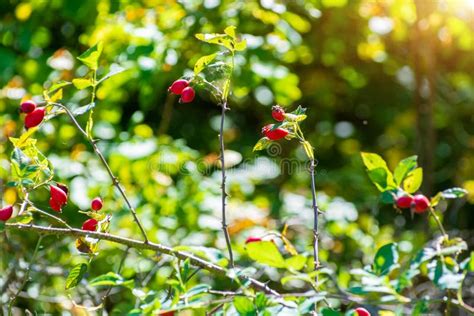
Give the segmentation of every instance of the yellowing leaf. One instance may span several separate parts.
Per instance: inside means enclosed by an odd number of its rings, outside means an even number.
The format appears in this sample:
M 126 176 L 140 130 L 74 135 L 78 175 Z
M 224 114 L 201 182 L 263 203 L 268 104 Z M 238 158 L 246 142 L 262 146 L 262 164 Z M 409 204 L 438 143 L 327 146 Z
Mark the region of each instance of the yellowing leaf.
M 236 35 L 235 31 L 236 27 L 234 26 L 228 26 L 228 27 L 224 29 L 224 33 L 228 35 L 232 38 L 235 39 Z
M 194 72 L 196 75 L 200 73 L 208 64 L 214 60 L 217 55 L 217 53 L 212 54 L 208 55 L 199 58 L 194 67 Z
M 403 187 L 405 191 L 409 193 L 413 193 L 417 191 L 420 187 L 422 183 L 423 175 L 422 168 L 417 168 L 415 169 L 409 173 L 403 182 Z
M 58 89 L 49 99 L 49 102 L 53 102 L 53 103 L 58 101 L 58 100 L 62 99 L 63 95 L 63 91 L 62 89 Z
M 80 90 L 87 88 L 93 85 L 90 79 L 80 78 L 76 78 L 75 80 L 74 78 L 72 82 L 76 88 Z

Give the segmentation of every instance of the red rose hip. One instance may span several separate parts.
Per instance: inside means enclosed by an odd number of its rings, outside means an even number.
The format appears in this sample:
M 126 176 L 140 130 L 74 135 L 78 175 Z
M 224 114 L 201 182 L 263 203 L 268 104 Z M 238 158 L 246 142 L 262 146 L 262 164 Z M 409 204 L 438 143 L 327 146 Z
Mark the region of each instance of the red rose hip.
M 417 194 L 419 195 L 415 195 L 413 199 L 413 203 L 415 204 L 415 212 L 418 213 L 422 213 L 426 211 L 429 208 L 430 202 L 427 197 L 421 194 Z
M 283 138 L 289 134 L 288 130 L 281 128 L 272 128 L 275 126 L 272 124 L 270 124 L 263 127 L 262 132 L 265 136 L 271 140 L 278 140 Z
M 82 226 L 82 230 L 92 231 L 96 231 L 98 223 L 98 221 L 92 218 L 85 221 Z
M 10 205 L 7 206 L 0 209 L 0 221 L 6 221 L 10 219 L 13 213 L 13 207 Z
M 272 107 L 272 116 L 275 120 L 280 122 L 284 120 L 285 118 L 285 111 L 279 106 L 277 105 Z
M 95 197 L 91 202 L 91 209 L 95 211 L 97 211 L 101 210 L 103 206 L 103 202 L 101 198 L 99 197 Z
M 24 113 L 30 113 L 35 110 L 37 105 L 36 104 L 35 102 L 31 100 L 27 100 L 27 101 L 22 102 L 20 106 L 20 111 Z
M 356 308 L 355 311 L 358 316 L 371 316 L 370 312 L 364 308 L 363 308 L 359 307 L 361 308 Z
M 193 101 L 195 96 L 195 92 L 193 88 L 191 87 L 186 87 L 186 88 L 182 90 L 180 101 L 182 103 L 189 103 Z
M 402 196 L 396 199 L 396 205 L 400 208 L 410 208 L 413 201 L 413 198 L 410 196 Z
M 52 185 L 50 185 L 50 198 L 49 203 L 51 208 L 56 211 L 60 212 L 62 208 L 67 202 L 67 195 L 63 187 L 66 187 L 62 184 L 61 187 Z
M 262 241 L 262 239 L 258 237 L 248 237 L 245 242 L 246 244 L 254 242 L 258 242 Z
M 172 93 L 177 95 L 181 95 L 184 88 L 188 87 L 189 83 L 188 81 L 183 79 L 179 79 L 179 80 L 174 81 L 170 87 L 169 86 L 168 91 Z
M 27 129 L 32 128 L 37 126 L 43 121 L 45 114 L 45 109 L 43 108 L 36 108 L 36 109 L 26 115 L 25 120 L 25 128 Z

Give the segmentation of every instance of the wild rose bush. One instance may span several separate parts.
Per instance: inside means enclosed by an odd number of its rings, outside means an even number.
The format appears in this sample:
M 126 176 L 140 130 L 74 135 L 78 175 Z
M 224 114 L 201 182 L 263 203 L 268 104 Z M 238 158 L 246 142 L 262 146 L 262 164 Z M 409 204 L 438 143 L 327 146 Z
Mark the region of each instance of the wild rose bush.
M 143 200 L 164 199 L 173 194 L 181 197 L 172 203 L 183 203 L 176 219 L 163 215 L 164 222 L 154 223 L 146 220 L 148 209 L 139 208 L 120 181 L 128 165 L 120 157 L 105 155 L 103 141 L 94 132 L 94 109 L 99 106 L 96 96 L 97 89 L 103 82 L 125 70 L 118 67 L 101 76 L 99 60 L 104 46 L 99 43 L 77 57 L 89 70 L 86 76 L 55 84 L 45 90 L 41 102 L 26 100 L 19 104 L 25 129 L 21 135 L 10 138 L 12 149 L 9 187 L 15 189 L 21 201 L 14 205 L 4 205 L 0 210 L 1 229 L 12 246 L 1 251 L 10 262 L 9 273 L 2 275 L 2 303 L 7 314 L 19 313 L 24 299 L 39 300 L 46 312 L 68 310 L 74 313 L 137 315 L 145 314 L 176 315 L 187 312 L 234 315 L 358 315 L 425 314 L 437 310 L 474 312 L 463 300 L 464 279 L 474 268 L 474 255 L 468 253 L 466 242 L 444 230 L 442 216 L 448 201 L 462 198 L 466 193 L 462 188 L 449 188 L 429 197 L 419 191 L 424 176 L 415 155 L 401 160 L 392 172 L 383 158 L 374 153 L 360 153 L 368 175 L 380 194 L 380 202 L 392 205 L 394 214 L 404 212 L 424 219 L 430 228 L 431 241 L 417 249 L 407 250 L 392 241 L 380 246 L 368 264 L 354 263 L 354 267 L 340 267 L 336 258 L 336 249 L 329 247 L 326 236 L 340 238 L 341 227 L 351 225 L 344 219 L 335 219 L 325 208 L 328 204 L 317 196 L 317 153 L 304 135 L 306 115 L 315 115 L 299 105 L 294 111 L 275 105 L 269 115 L 274 122 L 262 122 L 262 137 L 256 141 L 254 151 L 266 150 L 278 141 L 281 147 L 291 140 L 299 143 L 306 157 L 310 193 L 311 225 L 294 228 L 289 220 L 278 230 L 270 230 L 246 236 L 232 233 L 233 225 L 229 225 L 228 191 L 225 140 L 225 116 L 232 115 L 230 98 L 236 54 L 245 49 L 245 41 L 240 40 L 234 27 L 227 27 L 222 34 L 197 34 L 197 40 L 217 46 L 217 52 L 202 57 L 195 63 L 194 72 L 177 79 L 170 85 L 169 93 L 180 96 L 177 110 L 181 111 L 199 95 L 213 100 L 221 109 L 219 137 L 220 143 L 219 170 L 220 188 L 210 186 L 205 175 L 188 164 L 197 160 L 198 154 L 181 143 L 164 138 L 157 146 L 180 154 L 179 166 L 169 165 L 167 171 L 152 174 L 161 181 L 185 173 L 173 189 L 143 192 Z M 89 207 L 79 209 L 68 204 L 73 185 L 58 182 L 55 165 L 37 146 L 44 124 L 67 117 L 61 124 L 69 124 L 78 131 L 92 156 L 100 165 L 101 171 L 91 170 L 90 177 L 105 175 L 102 193 L 91 196 Z M 220 198 L 221 233 L 225 242 L 218 245 L 211 240 L 199 246 L 179 243 L 179 238 L 166 240 L 159 230 L 184 221 L 190 229 L 200 227 L 192 215 L 198 200 L 212 194 Z M 65 292 L 39 296 L 30 285 L 32 279 L 48 285 L 42 273 L 47 274 L 54 270 Z M 89 90 L 89 103 L 72 109 L 62 95 L 68 89 Z M 21 274 L 15 273 L 15 248 L 21 248 L 23 238 L 36 239 L 36 248 L 27 250 Z M 352 226 L 351 242 L 362 247 L 367 236 Z M 143 172 L 156 157 L 148 156 L 132 167 Z M 68 212 L 80 212 L 85 219 L 81 224 L 68 221 Z M 67 257 L 68 266 L 55 267 L 56 257 Z M 114 221 L 126 221 L 128 231 L 117 230 Z M 136 175 L 135 182 L 150 181 L 148 174 Z M 111 261 L 107 261 L 108 253 L 121 252 Z M 119 295 L 120 301 L 112 300 Z

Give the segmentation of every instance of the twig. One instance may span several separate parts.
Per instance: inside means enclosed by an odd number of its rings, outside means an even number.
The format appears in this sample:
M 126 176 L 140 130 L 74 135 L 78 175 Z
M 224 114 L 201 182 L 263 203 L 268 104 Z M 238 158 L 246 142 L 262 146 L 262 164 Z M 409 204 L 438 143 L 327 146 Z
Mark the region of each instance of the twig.
M 85 132 L 75 118 L 73 114 L 65 105 L 58 103 L 51 103 L 60 107 L 68 114 L 68 115 L 73 123 L 76 127 L 86 138 L 99 158 L 103 165 L 107 171 L 112 181 L 113 185 L 117 188 L 132 214 L 135 222 L 138 226 L 145 241 L 145 243 L 148 243 L 148 238 L 146 233 L 138 217 L 134 208 L 128 198 L 124 190 L 120 184 L 118 179 L 113 173 L 107 161 L 98 147 L 95 141 L 89 137 L 86 131 Z
M 220 148 L 221 174 L 222 176 L 221 185 L 222 213 L 222 228 L 225 238 L 227 247 L 229 254 L 230 266 L 234 269 L 234 261 L 232 248 L 228 228 L 226 217 L 226 199 L 227 195 L 226 190 L 226 175 L 225 171 L 224 136 L 224 130 L 225 114 L 226 110 L 228 110 L 226 101 L 221 104 L 222 110 L 221 115 L 220 130 L 219 134 Z
M 208 271 L 216 275 L 232 279 L 234 279 L 228 275 L 228 270 L 212 263 L 187 252 L 175 250 L 173 248 L 156 243 L 150 242 L 146 242 L 101 232 L 86 231 L 79 229 L 71 228 L 65 228 L 47 227 L 29 224 L 10 223 L 6 223 L 5 228 L 9 230 L 29 231 L 49 235 L 58 235 L 76 237 L 83 237 L 87 236 L 125 245 L 131 248 L 151 250 L 165 254 L 184 260 L 189 259 L 191 264 Z M 250 277 L 243 275 L 237 277 L 243 282 L 248 282 L 252 288 L 277 296 L 281 296 L 278 292 L 272 289 L 266 284 Z
M 12 311 L 13 305 L 19 294 L 20 294 L 27 283 L 29 279 L 29 275 L 31 270 L 31 268 L 35 260 L 41 245 L 42 240 L 44 236 L 40 235 L 37 242 L 36 246 L 27 269 L 25 273 L 24 279 L 14 295 L 10 300 L 10 301 L 8 309 L 8 313 L 10 316 L 12 315 Z
M 102 298 L 102 307 L 100 310 L 100 314 L 102 315 L 105 308 L 106 301 L 110 293 L 113 288 L 113 286 L 110 286 Z M 117 274 L 120 274 L 122 268 L 126 258 L 130 249 L 130 248 L 128 245 L 127 248 L 125 250 L 121 260 L 117 269 Z
M 319 253 L 319 239 L 318 222 L 318 218 L 319 210 L 316 199 L 315 178 L 315 163 L 314 159 L 311 159 L 310 171 L 311 177 L 312 204 L 313 209 L 314 213 L 313 242 L 314 267 L 315 272 L 320 268 Z M 319 280 L 318 273 L 316 273 L 315 276 L 316 287 L 318 286 Z
M 25 202 L 26 202 L 33 208 L 35 212 L 39 213 L 47 217 L 54 219 L 54 220 L 68 228 L 73 228 L 65 222 L 65 221 L 58 217 L 49 213 L 38 208 L 30 201 L 26 199 L 25 198 Z

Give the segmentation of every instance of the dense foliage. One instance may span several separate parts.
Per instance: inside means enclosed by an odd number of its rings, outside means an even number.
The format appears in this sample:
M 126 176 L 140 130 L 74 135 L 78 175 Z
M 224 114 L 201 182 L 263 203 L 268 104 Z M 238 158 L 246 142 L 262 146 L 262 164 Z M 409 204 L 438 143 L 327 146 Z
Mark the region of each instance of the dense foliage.
M 0 47 L 1 124 L 0 175 L 3 202 L 0 211 L 1 248 L 0 303 L 4 313 L 26 310 L 39 313 L 104 314 L 186 314 L 293 315 L 315 313 L 326 315 L 365 315 L 364 307 L 374 314 L 472 313 L 474 256 L 467 250 L 472 247 L 472 205 L 474 194 L 472 137 L 473 109 L 472 9 L 466 1 L 429 2 L 320 0 L 284 4 L 277 1 L 102 1 L 98 2 L 55 1 L 1 2 Z

